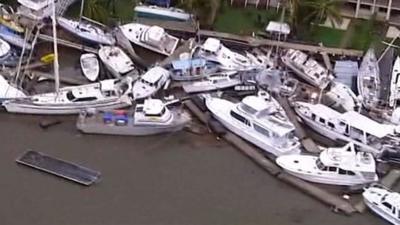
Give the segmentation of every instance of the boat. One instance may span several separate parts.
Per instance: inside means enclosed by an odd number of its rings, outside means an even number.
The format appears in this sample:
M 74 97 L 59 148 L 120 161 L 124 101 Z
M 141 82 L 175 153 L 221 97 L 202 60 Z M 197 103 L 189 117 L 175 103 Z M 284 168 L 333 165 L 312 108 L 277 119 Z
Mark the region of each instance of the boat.
M 107 45 L 114 45 L 115 43 L 115 39 L 111 33 L 108 33 L 101 28 L 93 24 L 86 21 L 80 20 L 82 21 L 77 21 L 69 19 L 62 17 L 58 17 L 57 20 L 58 25 L 75 35 L 88 41 L 100 44 Z
M 25 64 L 27 62 L 28 58 L 26 55 L 22 56 L 21 55 L 21 53 L 15 49 L 11 48 L 10 53 L 5 55 L 4 57 L 0 57 L 0 66 L 13 67 L 17 67 L 21 59 L 21 64 Z M 22 60 L 21 58 L 22 57 Z
M 61 88 L 57 92 L 53 92 L 33 95 L 28 98 L 11 100 L 3 102 L 3 105 L 9 113 L 34 114 L 60 115 L 69 114 L 77 114 L 88 108 L 94 108 L 100 110 L 109 110 L 123 108 L 131 105 L 133 100 L 129 97 L 131 92 L 133 79 L 129 77 L 122 79 L 111 79 L 105 80 L 95 83 L 84 85 Z
M 292 49 L 288 49 L 281 58 L 281 60 L 285 65 L 296 73 L 300 77 L 312 85 L 316 87 L 321 89 L 325 89 L 328 85 L 335 77 L 325 68 L 321 65 L 314 59 L 310 57 L 302 51 Z
M 389 105 L 389 106 L 393 107 L 398 104 L 397 103 L 397 102 L 400 98 L 400 57 L 397 57 L 393 66 L 393 69 L 391 77 L 390 86 Z
M 143 99 L 143 98 L 147 98 L 153 95 L 166 83 L 170 76 L 169 71 L 161 67 L 157 66 L 150 69 L 144 74 L 134 83 L 132 91 L 134 100 Z
M 242 82 L 237 76 L 238 73 L 235 71 L 228 71 L 226 72 L 221 72 L 213 74 L 212 74 L 208 76 L 202 80 L 198 81 L 195 81 L 183 84 L 182 87 L 186 93 L 207 92 L 219 90 L 233 87 L 242 83 Z
M 150 26 L 142 24 L 136 23 L 131 23 L 120 26 L 122 33 L 126 36 L 128 40 L 137 45 L 163 55 L 169 56 L 174 53 L 175 49 L 176 49 L 179 42 L 179 38 L 173 36 L 168 34 L 162 27 L 156 26 Z
M 98 78 L 100 71 L 100 65 L 98 59 L 96 55 L 92 53 L 84 53 L 86 54 L 82 54 L 80 58 L 80 63 L 82 71 L 85 77 L 90 81 L 94 82 Z
M 11 46 L 5 41 L 0 38 L 0 60 L 1 58 L 5 58 L 10 54 L 11 48 Z
M 133 111 L 121 110 L 102 112 L 90 112 L 88 110 L 80 114 L 76 125 L 78 129 L 84 133 L 95 134 L 124 135 L 140 136 L 157 134 L 178 131 L 184 128 L 190 120 L 189 115 L 179 109 L 169 109 L 160 99 L 145 99 L 143 103 L 137 103 Z
M 205 99 L 206 106 L 212 114 L 212 116 L 225 126 L 229 130 L 244 139 L 250 142 L 265 151 L 277 156 L 288 154 L 296 154 L 300 152 L 300 143 L 294 135 L 294 126 L 287 118 L 285 113 L 276 101 L 270 95 L 268 98 L 265 96 L 253 96 L 244 97 L 240 103 L 234 103 L 224 99 L 207 96 Z
M 375 154 L 379 153 L 387 147 L 399 144 L 399 140 L 396 136 L 397 131 L 397 127 L 393 125 L 379 123 L 355 111 L 351 111 L 340 113 L 327 106 L 320 104 L 314 104 L 303 102 L 294 102 L 294 110 L 301 119 L 301 121 L 323 136 L 335 141 L 340 141 L 353 142 L 358 146 L 362 147 L 363 151 L 369 151 Z
M 355 94 L 348 86 L 336 81 L 332 81 L 330 86 L 329 91 L 326 92 L 324 97 L 328 98 L 330 102 L 334 102 L 331 106 L 331 107 L 340 109 L 344 111 L 352 111 L 357 109 L 361 106 L 361 102 L 360 101 Z
M 387 221 L 395 225 L 400 225 L 400 194 L 396 192 L 393 192 L 381 186 L 374 185 L 365 189 L 362 195 L 364 202 L 371 211 L 372 211 Z
M 134 70 L 135 70 L 135 66 L 133 62 L 129 56 L 119 47 L 115 46 L 101 46 L 98 52 L 98 54 L 101 60 L 106 67 L 112 74 L 113 76 L 118 78 L 118 77 L 126 75 Z
M 25 42 L 24 38 L 18 33 L 6 27 L 7 26 L 0 25 L 0 38 L 1 38 L 10 44 L 20 48 L 24 48 L 25 46 L 25 49 L 30 50 L 32 49 L 32 47 L 31 43 L 27 42 Z
M 357 83 L 358 91 L 362 98 L 362 105 L 368 109 L 374 108 L 378 105 L 381 85 L 380 76 L 380 72 L 377 59 L 373 48 L 370 48 L 364 56 L 360 66 L 357 78 Z
M 15 12 L 11 6 L 3 4 L 0 3 L 0 24 L 1 24 L 10 29 L 14 31 L 20 33 L 22 33 L 26 30 L 18 24 L 14 19 Z
M 211 62 L 206 61 L 205 59 L 198 58 L 196 59 L 186 59 L 173 61 L 169 67 L 168 68 L 170 72 L 172 80 L 179 81 L 191 81 L 200 79 L 204 78 L 213 73 L 217 72 L 218 68 L 216 64 Z
M 53 1 L 49 0 L 17 0 L 20 5 L 19 4 L 16 15 L 26 17 L 29 19 L 37 21 L 40 21 L 51 16 L 53 11 L 52 4 L 53 6 Z M 76 0 L 64 1 L 59 0 L 61 1 L 56 0 L 55 2 L 54 0 L 54 7 L 56 11 L 60 11 L 63 7 L 67 7 L 68 5 L 73 3 Z
M 311 182 L 333 185 L 348 186 L 352 186 L 363 185 L 378 181 L 378 177 L 376 173 L 376 168 L 374 158 L 371 153 L 361 152 L 356 152 L 354 144 L 350 142 L 346 146 L 335 148 L 329 148 L 321 152 L 319 156 L 305 155 L 287 155 L 281 156 L 276 159 L 276 163 L 286 171 L 292 175 Z
M 27 97 L 23 91 L 17 88 L 12 85 L 1 75 L 0 76 L 0 103 L 1 103 L 7 100 L 21 98 L 25 98 Z
M 155 5 L 139 5 L 134 8 L 134 9 L 136 16 L 139 17 L 158 19 L 164 20 L 183 21 L 187 21 L 191 19 L 192 15 L 179 8 L 169 7 L 170 8 L 159 7 Z
M 192 57 L 200 57 L 212 62 L 219 64 L 220 69 L 223 70 L 246 71 L 251 70 L 262 67 L 260 63 L 256 63 L 249 58 L 243 55 L 236 52 L 232 51 L 223 45 L 220 40 L 213 38 L 209 38 L 200 46 L 196 46 L 192 51 Z

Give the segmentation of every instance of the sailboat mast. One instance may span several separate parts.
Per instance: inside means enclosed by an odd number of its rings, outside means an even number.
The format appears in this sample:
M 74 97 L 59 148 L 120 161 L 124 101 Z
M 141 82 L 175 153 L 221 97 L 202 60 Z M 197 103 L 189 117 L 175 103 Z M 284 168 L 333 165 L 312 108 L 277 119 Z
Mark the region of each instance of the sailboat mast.
M 84 2 L 86 1 L 82 0 L 81 2 L 81 6 L 79 18 L 79 24 L 80 24 L 82 19 L 84 8 Z
M 53 64 L 54 68 L 55 84 L 55 90 L 58 94 L 59 90 L 59 70 L 58 51 L 57 39 L 56 24 L 56 15 L 55 4 L 55 0 L 53 0 L 52 3 L 52 19 L 53 37 L 53 43 L 54 59 Z

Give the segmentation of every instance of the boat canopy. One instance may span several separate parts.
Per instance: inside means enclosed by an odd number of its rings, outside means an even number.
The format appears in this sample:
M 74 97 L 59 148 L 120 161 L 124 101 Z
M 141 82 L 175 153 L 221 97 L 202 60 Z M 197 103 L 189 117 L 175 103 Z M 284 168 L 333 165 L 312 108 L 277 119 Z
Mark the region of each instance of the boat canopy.
M 350 111 L 340 115 L 340 120 L 347 124 L 351 125 L 350 126 L 377 137 L 382 138 L 386 136 L 394 133 L 395 127 L 391 125 L 389 125 L 381 124 L 373 120 L 354 111 Z
M 192 68 L 203 67 L 206 65 L 206 60 L 202 59 L 198 58 L 200 59 L 189 59 L 173 61 L 172 64 L 173 69 L 178 70 L 184 70 Z
M 101 89 L 103 91 L 110 91 L 115 90 L 115 84 L 114 86 L 115 80 L 113 79 L 110 79 L 106 80 L 100 81 Z
M 146 99 L 144 102 L 144 110 L 145 114 L 150 115 L 157 115 L 162 114 L 163 108 L 164 110 L 164 105 L 162 101 L 159 99 Z
M 204 43 L 202 46 L 202 49 L 206 51 L 213 52 L 215 52 L 219 50 L 221 44 L 220 40 L 213 38 L 208 38 Z
M 142 79 L 147 82 L 154 84 L 155 83 L 159 80 L 164 76 L 168 76 L 168 71 L 161 67 L 154 67 L 152 68 L 144 74 L 141 78 Z
M 270 21 L 267 26 L 266 29 L 267 32 L 274 33 L 280 33 L 286 35 L 288 35 L 290 32 L 290 28 L 289 24 L 280 22 L 272 21 Z
M 18 0 L 18 4 L 19 3 L 24 6 L 33 10 L 37 11 L 41 9 L 46 7 L 51 4 L 52 1 L 46 0 Z
M 161 41 L 163 37 L 165 32 L 163 28 L 158 26 L 152 26 L 145 32 L 147 32 L 149 41 L 153 43 L 157 43 Z

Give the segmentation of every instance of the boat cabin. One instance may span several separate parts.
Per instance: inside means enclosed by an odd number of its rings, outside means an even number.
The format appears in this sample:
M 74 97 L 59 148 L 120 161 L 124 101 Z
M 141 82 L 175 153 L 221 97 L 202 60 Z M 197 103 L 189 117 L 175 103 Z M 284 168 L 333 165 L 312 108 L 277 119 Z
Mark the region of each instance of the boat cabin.
M 222 45 L 220 40 L 213 38 L 208 38 L 204 43 L 201 48 L 203 51 L 209 54 L 215 54 L 220 50 Z
M 301 114 L 305 117 L 310 120 L 316 125 L 330 130 L 359 141 L 365 144 L 368 144 L 370 137 L 383 138 L 389 135 L 394 134 L 394 126 L 390 125 L 381 124 L 362 115 L 354 111 L 349 111 L 342 114 L 334 110 L 327 106 L 320 104 L 313 104 L 302 102 L 296 102 L 296 111 Z
M 172 65 L 171 73 L 176 76 L 180 77 L 189 76 L 202 76 L 207 65 L 207 61 L 203 59 L 187 59 L 185 60 L 181 60 L 173 61 L 171 65 Z
M 52 12 L 52 1 L 46 0 L 17 0 L 20 5 L 18 8 L 17 13 L 20 15 L 36 20 L 41 20 L 44 18 L 51 16 Z M 59 1 L 55 1 L 56 7 L 59 5 L 60 0 Z
M 164 34 L 165 36 L 165 32 L 164 28 L 157 26 L 151 26 L 145 31 L 141 33 L 141 35 L 140 40 L 154 47 L 160 48 L 160 45 L 163 40 Z
M 294 127 L 291 123 L 287 121 L 277 120 L 274 116 L 276 109 L 273 105 L 269 104 L 262 98 L 254 96 L 249 96 L 244 98 L 240 104 L 238 104 L 237 109 L 231 110 L 230 115 L 235 119 L 248 126 L 253 128 L 256 132 L 268 138 L 273 138 L 277 143 L 281 142 L 286 143 L 288 138 L 290 139 L 294 138 Z
M 139 81 L 151 87 L 160 87 L 164 81 L 163 77 L 168 77 L 169 73 L 168 71 L 163 68 L 159 67 L 155 67 L 147 71 L 147 73 L 140 77 Z
M 137 104 L 136 108 L 135 109 L 134 118 L 135 124 L 142 124 L 142 125 L 158 123 L 165 123 L 171 120 L 172 116 L 171 112 L 167 109 L 165 105 L 161 100 L 157 99 L 146 99 L 143 104 Z

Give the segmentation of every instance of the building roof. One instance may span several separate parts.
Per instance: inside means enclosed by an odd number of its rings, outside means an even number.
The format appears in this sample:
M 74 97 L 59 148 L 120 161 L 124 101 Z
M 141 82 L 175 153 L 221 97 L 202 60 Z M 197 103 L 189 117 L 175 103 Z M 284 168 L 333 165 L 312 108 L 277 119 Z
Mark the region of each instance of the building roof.
M 289 34 L 291 30 L 289 25 L 286 23 L 278 22 L 274 21 L 270 21 L 265 30 L 268 32 L 279 33 L 286 35 L 288 35 Z

